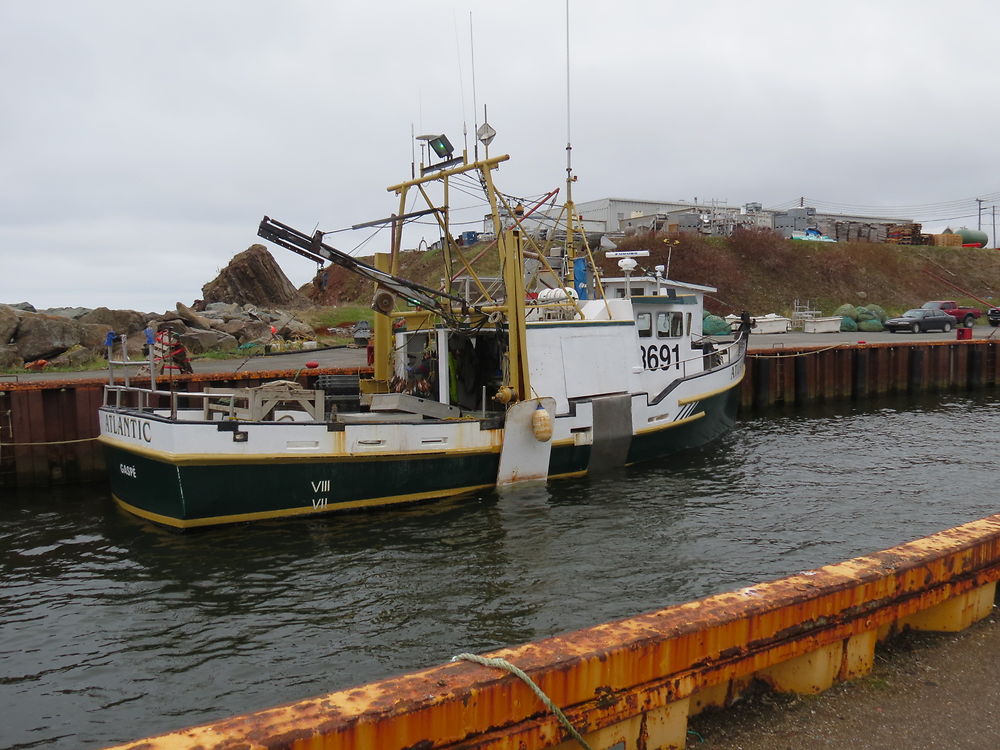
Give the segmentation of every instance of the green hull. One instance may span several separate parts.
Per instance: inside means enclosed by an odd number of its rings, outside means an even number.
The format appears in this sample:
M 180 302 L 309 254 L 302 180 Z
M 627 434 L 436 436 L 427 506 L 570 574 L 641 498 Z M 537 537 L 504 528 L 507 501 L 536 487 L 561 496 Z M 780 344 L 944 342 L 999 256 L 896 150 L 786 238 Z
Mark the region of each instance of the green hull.
M 181 528 L 390 505 L 451 496 L 494 486 L 500 457 L 498 452 L 468 453 L 457 455 L 367 457 L 333 461 L 321 459 L 287 461 L 277 458 L 259 462 L 175 464 L 104 443 L 113 495 L 127 510 L 164 525 Z M 738 389 L 733 388 L 692 406 L 690 419 L 632 436 L 627 456 L 628 464 L 655 459 L 710 442 L 731 428 L 736 418 Z M 590 445 L 553 445 L 549 468 L 549 476 L 586 473 L 590 459 Z
M 114 497 L 132 512 L 171 526 L 185 527 L 342 510 L 414 501 L 457 494 L 495 484 L 499 453 L 465 454 L 454 457 L 441 456 L 339 461 L 238 463 L 203 465 L 175 465 L 105 444 L 105 453 Z
M 731 430 L 736 420 L 739 398 L 739 388 L 732 388 L 714 396 L 700 401 L 690 409 L 692 414 L 705 413 L 703 417 L 634 436 L 628 452 L 628 463 L 635 463 L 657 459 L 671 454 L 705 445 Z

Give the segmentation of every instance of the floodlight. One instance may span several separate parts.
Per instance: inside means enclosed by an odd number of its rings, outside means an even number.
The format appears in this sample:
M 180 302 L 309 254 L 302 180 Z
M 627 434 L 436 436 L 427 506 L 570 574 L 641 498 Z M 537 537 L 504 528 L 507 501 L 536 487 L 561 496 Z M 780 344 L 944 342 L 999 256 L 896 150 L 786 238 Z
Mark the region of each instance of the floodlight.
M 450 158 L 453 153 L 454 148 L 445 135 L 441 134 L 428 140 L 428 144 L 438 157 L 443 159 Z

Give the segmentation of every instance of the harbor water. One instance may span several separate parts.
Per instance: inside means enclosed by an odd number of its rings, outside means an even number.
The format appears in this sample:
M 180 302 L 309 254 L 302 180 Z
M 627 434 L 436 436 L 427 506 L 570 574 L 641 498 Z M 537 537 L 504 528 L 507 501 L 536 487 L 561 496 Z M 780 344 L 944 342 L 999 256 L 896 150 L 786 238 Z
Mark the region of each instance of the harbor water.
M 6 492 L 0 504 L 0 748 L 98 747 L 274 705 L 444 662 L 459 651 L 487 651 L 651 610 L 881 549 L 996 512 L 994 437 L 1000 428 L 1000 399 L 992 395 L 946 395 L 930 400 L 890 400 L 875 408 L 845 404 L 741 420 L 731 434 L 703 450 L 610 474 L 379 512 L 218 528 L 180 535 L 119 512 L 101 485 Z

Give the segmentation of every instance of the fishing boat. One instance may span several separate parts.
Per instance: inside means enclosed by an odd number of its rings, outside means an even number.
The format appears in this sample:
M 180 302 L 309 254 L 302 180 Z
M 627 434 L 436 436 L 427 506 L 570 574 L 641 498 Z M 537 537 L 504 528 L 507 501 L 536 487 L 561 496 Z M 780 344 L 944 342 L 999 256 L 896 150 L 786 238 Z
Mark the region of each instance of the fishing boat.
M 543 215 L 497 189 L 493 177 L 508 156 L 482 157 L 437 151 L 442 161 L 411 167 L 411 178 L 387 188 L 397 198 L 395 215 L 357 226 L 392 227 L 391 248 L 368 263 L 330 246 L 323 232 L 305 233 L 265 216 L 258 228 L 261 237 L 318 263 L 338 265 L 373 281 L 375 311 L 373 377 L 360 379 L 358 400 L 347 409 L 341 396 L 294 381 L 280 381 L 253 388 L 212 388 L 186 393 L 118 382 L 112 374 L 100 412 L 100 429 L 114 498 L 126 511 L 177 529 L 399 504 L 468 494 L 493 488 L 605 471 L 702 445 L 726 432 L 734 424 L 749 327 L 724 340 L 702 336 L 703 300 L 712 287 L 674 282 L 658 273 L 631 280 L 634 259 L 621 260 L 622 278 L 603 278 L 575 217 L 568 176 L 566 203 L 558 214 Z M 400 271 L 405 223 L 429 215 L 441 226 L 441 284 L 433 287 L 405 278 Z M 454 239 L 449 214 L 449 190 L 482 190 L 491 241 L 470 247 Z M 532 217 L 550 224 L 544 233 L 531 228 Z M 426 205 L 406 210 L 414 196 Z

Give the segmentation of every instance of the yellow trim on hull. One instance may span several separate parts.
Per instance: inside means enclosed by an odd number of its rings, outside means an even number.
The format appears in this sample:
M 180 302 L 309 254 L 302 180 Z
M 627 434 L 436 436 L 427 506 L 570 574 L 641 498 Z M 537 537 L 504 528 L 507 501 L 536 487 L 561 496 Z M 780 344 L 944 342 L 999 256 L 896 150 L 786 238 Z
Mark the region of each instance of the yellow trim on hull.
M 434 499 L 443 499 L 493 487 L 493 483 L 442 490 L 338 503 L 321 508 L 307 506 L 286 509 L 192 519 L 178 519 L 139 508 L 112 494 L 113 499 L 123 510 L 145 519 L 167 526 L 179 529 L 184 529 L 287 517 L 310 515 L 391 505 Z
M 550 475 L 547 478 L 548 480 L 557 479 L 574 478 L 586 476 L 588 474 L 588 470 L 582 470 L 562 473 Z
M 189 466 L 254 463 L 318 463 L 393 460 L 405 460 L 431 458 L 446 456 L 487 454 L 500 452 L 500 446 L 490 446 L 482 448 L 426 451 L 388 452 L 378 452 L 351 454 L 313 453 L 305 455 L 279 454 L 176 454 L 121 442 L 101 436 L 97 439 L 103 444 L 155 460 L 179 466 Z
M 706 416 L 706 411 L 701 411 L 686 418 L 670 422 L 665 424 L 648 427 L 637 430 L 632 434 L 636 435 L 641 435 L 659 431 L 676 427 L 698 420 Z
M 746 371 L 744 367 L 744 371 L 738 379 L 728 385 L 718 389 L 692 397 L 677 400 L 678 405 L 681 406 L 697 401 L 718 395 L 734 388 L 740 384 L 745 376 Z

